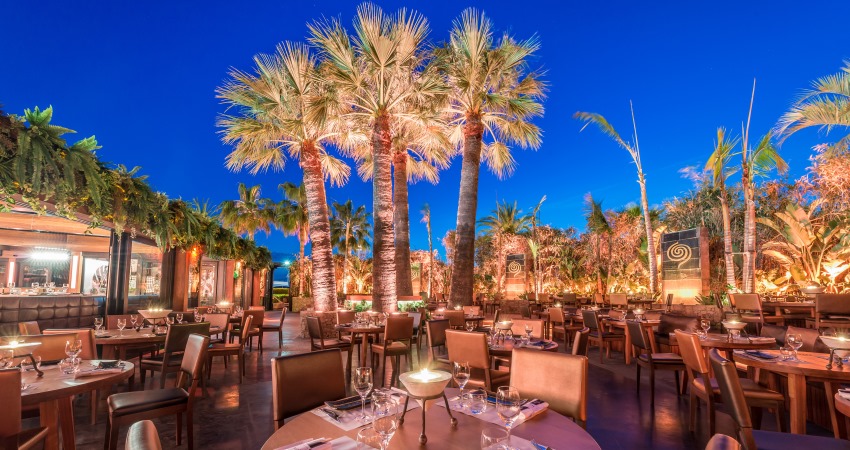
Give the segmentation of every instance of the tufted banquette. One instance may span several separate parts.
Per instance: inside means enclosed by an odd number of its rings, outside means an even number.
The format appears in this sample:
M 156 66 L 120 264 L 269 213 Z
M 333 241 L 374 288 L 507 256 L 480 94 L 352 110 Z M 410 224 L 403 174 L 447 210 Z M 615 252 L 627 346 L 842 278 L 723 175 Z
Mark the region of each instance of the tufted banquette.
M 52 328 L 77 328 L 92 327 L 95 316 L 103 316 L 104 310 L 104 297 L 68 294 L 68 295 L 34 296 L 0 296 L 0 336 L 18 335 L 18 322 L 37 321 L 41 330 Z

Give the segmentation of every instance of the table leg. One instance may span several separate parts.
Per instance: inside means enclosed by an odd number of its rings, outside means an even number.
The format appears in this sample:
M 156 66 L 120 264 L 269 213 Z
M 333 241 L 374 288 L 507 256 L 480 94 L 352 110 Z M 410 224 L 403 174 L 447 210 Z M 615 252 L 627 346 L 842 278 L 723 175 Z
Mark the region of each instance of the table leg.
M 351 380 L 352 372 L 353 356 L 356 339 L 356 335 L 352 332 L 350 335 L 351 340 L 351 344 L 350 349 L 348 356 L 347 373 L 347 379 Z M 365 342 L 360 344 L 361 346 L 365 345 Z
M 58 411 L 58 403 L 55 399 L 49 401 L 42 402 L 39 404 L 40 426 L 47 428 L 47 435 L 45 439 L 44 446 L 45 450 L 59 450 L 59 434 Z
M 630 333 L 626 332 L 625 335 L 624 350 L 625 364 L 630 366 L 632 355 L 632 346 Z
M 58 399 L 59 419 L 62 438 L 62 444 L 63 450 L 75 450 L 75 430 L 73 414 L 72 399 L 71 397 L 66 397 Z
M 652 327 L 648 327 L 646 335 L 647 334 L 650 342 L 650 346 L 653 353 L 659 353 L 658 345 L 657 345 L 654 331 Z
M 366 363 L 367 354 L 368 338 L 368 333 L 360 333 L 362 337 L 361 350 L 360 360 L 359 365 L 361 367 L 368 367 L 372 365 Z
M 824 381 L 824 386 L 830 413 L 830 417 L 835 439 L 845 439 L 847 435 L 846 422 L 840 419 L 835 408 L 835 395 L 838 391 L 839 386 L 831 381 Z
M 116 359 L 115 356 L 115 346 L 111 345 L 103 345 L 102 350 L 102 359 L 107 360 L 111 360 Z
M 806 434 L 806 380 L 804 375 L 798 374 L 788 374 L 788 392 L 790 403 L 789 407 L 790 411 L 790 432 L 797 434 Z

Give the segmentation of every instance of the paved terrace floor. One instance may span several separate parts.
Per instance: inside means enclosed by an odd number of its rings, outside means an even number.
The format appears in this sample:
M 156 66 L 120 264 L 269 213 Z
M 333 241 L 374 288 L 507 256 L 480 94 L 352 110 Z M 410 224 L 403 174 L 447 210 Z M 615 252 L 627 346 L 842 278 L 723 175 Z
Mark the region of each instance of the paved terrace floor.
M 693 434 L 687 430 L 688 398 L 676 396 L 672 372 L 662 372 L 657 377 L 655 409 L 650 406 L 648 374 L 645 370 L 642 395 L 636 393 L 634 364 L 626 367 L 620 353 L 612 352 L 612 359 L 600 366 L 597 350 L 591 347 L 589 354 L 591 364 L 588 383 L 588 431 L 605 450 L 630 449 L 702 449 L 709 438 L 706 417 L 698 414 L 697 432 Z M 299 338 L 298 314 L 289 313 L 285 321 L 283 348 L 278 348 L 277 334 L 267 333 L 264 340 L 264 351 L 261 355 L 256 348 L 246 356 L 247 375 L 242 385 L 238 384 L 237 364 L 234 358 L 225 370 L 220 357 L 214 362 L 208 398 L 196 397 L 194 433 L 197 449 L 259 449 L 273 431 L 271 405 L 271 376 L 270 361 L 272 357 L 309 351 L 309 340 Z M 87 397 L 82 397 L 75 402 L 78 449 L 102 449 L 106 423 L 106 401 L 101 399 L 96 426 L 89 425 L 89 403 Z M 187 448 L 185 437 L 182 446 L 176 446 L 174 416 L 155 420 L 164 448 Z M 718 412 L 718 432 L 733 435 L 731 420 L 724 413 Z M 766 430 L 775 430 L 773 415 L 765 412 L 763 425 Z M 158 373 L 153 380 L 148 379 L 146 389 L 154 389 L 158 384 Z M 810 426 L 810 434 L 829 435 L 828 431 Z M 121 448 L 127 432 L 124 428 L 119 442 Z M 567 448 L 554 443 L 546 443 L 560 450 Z M 116 392 L 126 390 L 126 385 L 116 387 Z M 424 342 L 422 362 L 427 359 Z M 268 317 L 279 317 L 279 313 L 273 311 Z M 171 375 L 167 386 L 173 385 Z M 414 363 L 418 357 L 414 349 Z

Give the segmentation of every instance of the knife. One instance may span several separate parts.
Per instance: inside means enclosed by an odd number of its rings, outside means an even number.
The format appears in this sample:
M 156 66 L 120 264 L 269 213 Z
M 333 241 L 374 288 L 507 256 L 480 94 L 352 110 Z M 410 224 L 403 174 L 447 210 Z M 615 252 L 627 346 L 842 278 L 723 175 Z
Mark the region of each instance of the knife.
M 335 412 L 325 408 L 322 408 L 321 411 L 323 412 L 335 421 L 341 423 L 341 420 L 338 414 Z

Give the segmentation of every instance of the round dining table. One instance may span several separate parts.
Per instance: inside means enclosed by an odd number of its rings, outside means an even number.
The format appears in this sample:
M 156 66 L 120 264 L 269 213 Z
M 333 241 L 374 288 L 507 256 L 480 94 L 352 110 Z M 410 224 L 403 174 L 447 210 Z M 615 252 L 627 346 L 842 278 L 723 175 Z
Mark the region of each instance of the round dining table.
M 63 374 L 58 366 L 41 366 L 45 376 L 39 378 L 34 371 L 22 372 L 22 382 L 29 386 L 20 393 L 22 406 L 38 406 L 41 426 L 45 427 L 48 432 L 44 445 L 45 450 L 54 450 L 60 448 L 59 432 L 61 428 L 61 447 L 65 450 L 75 450 L 75 431 L 73 414 L 72 399 L 74 395 L 100 390 L 108 390 L 114 385 L 130 378 L 134 373 L 134 364 L 124 361 L 119 372 L 74 378 L 74 375 Z M 91 370 L 98 364 L 99 360 L 88 361 L 83 359 L 80 364 L 81 371 Z
M 600 446 L 587 431 L 568 418 L 552 410 L 548 410 L 517 426 L 512 431 L 512 435 L 529 440 L 533 439 L 540 444 L 563 449 L 566 444 L 572 450 L 599 450 Z M 457 427 L 449 426 L 449 417 L 445 407 L 430 404 L 426 416 L 428 442 L 427 447 L 435 449 L 462 449 L 479 448 L 482 430 L 500 427 L 466 414 L 454 412 L 453 416 L 458 420 Z M 355 440 L 360 428 L 346 432 L 311 412 L 306 412 L 292 419 L 270 436 L 263 446 L 262 450 L 274 450 L 305 439 L 324 437 L 332 439 L 345 436 Z M 422 418 L 420 413 L 406 415 L 404 424 L 399 427 L 389 443 L 389 449 L 414 449 L 421 448 L 419 438 L 422 427 Z M 448 388 L 445 393 L 449 398 L 457 395 L 459 389 Z
M 384 332 L 384 326 L 371 324 L 367 325 L 363 325 L 355 323 L 349 324 L 339 324 L 334 328 L 339 332 L 346 333 L 350 333 L 351 341 L 351 350 L 349 354 L 348 369 L 349 373 L 352 365 L 351 356 L 354 351 L 354 346 L 357 340 L 356 336 L 361 334 L 362 338 L 360 348 L 359 367 L 367 366 L 367 352 L 369 345 L 368 335 L 373 335 L 378 336 Z

